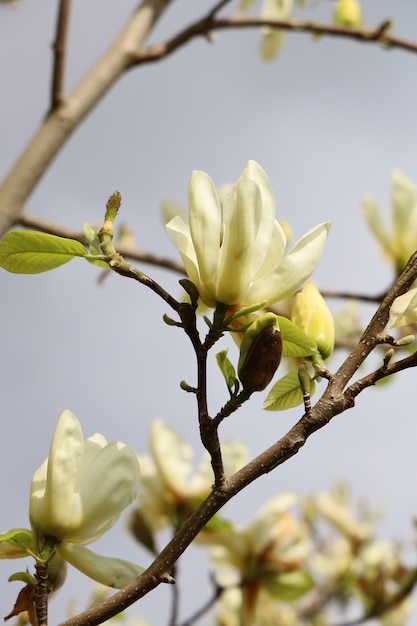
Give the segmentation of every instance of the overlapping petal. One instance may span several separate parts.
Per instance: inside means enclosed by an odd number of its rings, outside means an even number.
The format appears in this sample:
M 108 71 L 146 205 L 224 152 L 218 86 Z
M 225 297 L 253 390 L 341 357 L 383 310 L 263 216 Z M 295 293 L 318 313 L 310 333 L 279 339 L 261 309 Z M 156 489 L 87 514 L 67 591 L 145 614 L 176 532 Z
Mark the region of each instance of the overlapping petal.
M 263 169 L 254 161 L 249 161 L 236 183 L 230 186 L 220 199 L 213 182 L 205 172 L 194 172 L 191 177 L 189 189 L 189 226 L 179 217 L 172 219 L 167 225 L 168 234 L 180 251 L 187 273 L 197 288 L 202 299 L 207 306 L 215 308 L 218 302 L 231 306 L 241 308 L 266 302 L 272 304 L 294 293 L 311 275 L 319 261 L 330 225 L 325 222 L 305 234 L 285 258 L 286 238 L 284 232 L 275 217 L 275 203 L 269 179 Z

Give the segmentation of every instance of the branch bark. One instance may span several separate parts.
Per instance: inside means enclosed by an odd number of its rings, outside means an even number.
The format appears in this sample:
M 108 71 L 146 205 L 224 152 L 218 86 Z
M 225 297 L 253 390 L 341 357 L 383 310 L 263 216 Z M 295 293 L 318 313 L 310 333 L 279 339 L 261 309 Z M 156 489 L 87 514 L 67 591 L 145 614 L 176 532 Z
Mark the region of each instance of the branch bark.
M 173 538 L 145 572 L 136 580 L 100 605 L 64 622 L 59 626 L 96 626 L 117 614 L 141 598 L 167 579 L 170 569 L 187 548 L 210 519 L 231 499 L 259 477 L 272 471 L 296 454 L 312 434 L 326 425 L 337 415 L 353 407 L 355 396 L 349 387 L 346 394 L 342 392 L 361 364 L 378 343 L 378 337 L 386 326 L 390 307 L 394 299 L 406 291 L 417 277 L 417 252 L 410 259 L 402 274 L 387 294 L 355 348 L 329 382 L 325 392 L 308 414 L 303 416 L 283 437 L 219 486 L 214 487 L 211 493 L 190 518 L 186 521 Z
M 0 235 L 4 234 L 17 220 L 28 197 L 46 171 L 49 165 L 70 135 L 96 104 L 131 64 L 133 55 L 137 53 L 159 17 L 173 0 L 143 0 L 114 42 L 97 63 L 71 92 L 62 98 L 62 103 L 48 115 L 5 179 L 0 189 Z

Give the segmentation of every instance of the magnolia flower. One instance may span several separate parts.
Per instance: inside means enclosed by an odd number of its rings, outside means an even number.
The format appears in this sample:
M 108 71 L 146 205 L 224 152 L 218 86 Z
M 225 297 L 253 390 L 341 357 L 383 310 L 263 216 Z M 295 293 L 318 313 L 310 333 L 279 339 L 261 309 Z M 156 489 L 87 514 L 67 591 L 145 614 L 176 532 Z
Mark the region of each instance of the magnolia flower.
M 397 274 L 401 272 L 411 255 L 417 248 L 417 192 L 414 183 L 399 171 L 394 171 L 392 177 L 392 185 L 391 200 L 393 208 L 391 230 L 387 231 L 381 217 L 376 203 L 373 197 L 367 194 L 363 201 L 363 212 L 366 220 L 372 232 L 378 241 L 385 257 L 394 267 Z
M 237 308 L 253 305 L 272 304 L 287 297 L 297 291 L 311 275 L 319 261 L 330 226 L 329 222 L 318 225 L 304 235 L 285 257 L 286 239 L 283 229 L 275 219 L 275 203 L 269 179 L 263 169 L 255 161 L 249 161 L 236 183 L 230 187 L 221 201 L 211 178 L 203 171 L 193 171 L 189 186 L 189 224 L 180 215 L 173 218 L 166 226 L 169 235 L 180 251 L 188 276 L 196 286 L 202 300 L 207 306 L 215 308 L 218 302 Z
M 245 528 L 233 528 L 226 531 L 215 529 L 204 538 L 210 542 L 210 555 L 219 581 L 222 586 L 228 586 L 233 583 L 241 586 L 241 611 L 248 624 L 264 623 L 262 617 L 272 600 L 294 600 L 305 594 L 313 585 L 310 575 L 303 569 L 311 550 L 311 541 L 307 534 L 307 527 L 288 510 L 298 500 L 294 494 L 285 493 L 273 498 L 260 509 L 253 523 Z
M 139 466 L 135 451 L 121 442 L 107 443 L 103 436 L 98 434 L 84 440 L 79 420 L 69 411 L 65 410 L 60 415 L 53 435 L 48 458 L 34 474 L 31 485 L 29 515 L 34 534 L 41 539 L 55 538 L 57 549 L 61 557 L 93 579 L 106 585 L 121 588 L 142 573 L 143 569 L 129 562 L 100 556 L 87 549 L 85 545 L 96 540 L 114 525 L 121 513 L 134 499 L 139 486 Z
M 312 283 L 308 283 L 295 297 L 294 303 L 291 314 L 291 320 L 309 337 L 315 342 L 320 353 L 323 359 L 327 358 L 332 354 L 334 347 L 334 340 L 335 332 L 333 318 L 331 313 L 325 301 L 318 290 Z
M 150 435 L 150 446 L 152 457 L 139 455 L 142 488 L 140 495 L 140 505 L 137 511 L 132 515 L 131 526 L 138 539 L 144 541 L 143 535 L 138 535 L 146 529 L 151 533 L 167 526 L 177 527 L 210 493 L 214 479 L 209 454 L 205 454 L 196 471 L 194 471 L 193 450 L 189 443 L 179 435 L 160 418 L 152 423 Z M 242 442 L 235 440 L 222 444 L 222 449 L 225 473 L 230 476 L 247 462 L 248 450 Z M 139 518 L 142 523 L 140 531 L 136 532 Z

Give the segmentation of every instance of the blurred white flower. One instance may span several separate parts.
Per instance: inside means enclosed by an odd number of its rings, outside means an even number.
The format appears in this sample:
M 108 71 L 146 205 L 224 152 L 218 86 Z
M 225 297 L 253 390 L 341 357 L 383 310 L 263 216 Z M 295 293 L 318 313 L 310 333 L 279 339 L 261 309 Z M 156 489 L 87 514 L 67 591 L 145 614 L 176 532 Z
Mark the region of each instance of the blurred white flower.
M 365 196 L 363 203 L 363 212 L 369 227 L 376 238 L 386 259 L 393 265 L 397 275 L 401 272 L 411 255 L 417 248 L 417 193 L 415 184 L 399 171 L 395 170 L 392 176 L 392 185 L 391 200 L 393 208 L 391 229 L 387 231 L 374 198 L 370 195 Z
M 139 514 L 142 521 L 151 532 L 157 531 L 167 526 L 177 527 L 210 493 L 214 479 L 209 454 L 205 453 L 197 469 L 194 469 L 194 456 L 192 446 L 161 419 L 155 419 L 151 425 L 150 440 L 151 456 L 139 455 L 139 461 L 141 469 L 141 489 L 138 510 L 132 514 L 133 518 Z M 223 461 L 226 475 L 231 476 L 247 462 L 248 454 L 247 447 L 239 440 L 222 443 Z

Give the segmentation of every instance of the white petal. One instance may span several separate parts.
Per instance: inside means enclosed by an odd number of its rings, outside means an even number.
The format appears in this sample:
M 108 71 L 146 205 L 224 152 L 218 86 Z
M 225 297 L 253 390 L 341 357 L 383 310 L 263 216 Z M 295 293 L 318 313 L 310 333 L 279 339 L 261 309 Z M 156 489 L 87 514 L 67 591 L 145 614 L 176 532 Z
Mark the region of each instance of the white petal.
M 194 284 L 198 287 L 200 283 L 197 259 L 191 237 L 189 226 L 180 216 L 176 216 L 166 224 L 166 229 L 169 236 L 179 251 L 181 255 L 187 274 Z
M 212 179 L 203 171 L 194 171 L 191 177 L 188 191 L 190 232 L 197 260 L 201 282 L 205 285 L 207 290 L 210 291 L 210 285 L 214 285 L 222 234 L 222 212 L 217 192 Z
M 58 549 L 62 557 L 69 563 L 89 577 L 102 584 L 114 588 L 121 589 L 140 576 L 145 569 L 128 561 L 120 559 L 101 556 L 84 547 L 63 542 L 59 544 Z
M 174 494 L 183 499 L 186 492 L 186 484 L 192 472 L 193 460 L 193 450 L 186 440 L 181 437 L 162 420 L 158 419 L 153 422 L 151 429 L 150 442 L 150 446 L 155 462 L 162 477 L 170 491 Z
M 236 205 L 230 220 L 225 229 L 218 271 L 217 295 L 219 301 L 231 305 L 243 302 L 252 278 L 256 272 L 259 264 L 254 269 L 252 265 L 253 259 L 257 260 L 256 249 L 256 237 L 262 215 L 262 204 L 259 186 L 251 180 L 242 180 L 236 186 Z M 262 249 L 262 258 L 266 250 Z
M 276 270 L 269 275 L 255 283 L 251 290 L 251 301 L 255 302 L 265 300 L 272 304 L 293 294 L 308 280 L 315 269 L 320 259 L 330 226 L 330 222 L 325 222 L 315 227 L 305 234 L 297 243 Z
M 391 261 L 393 257 L 391 238 L 388 235 L 375 200 L 371 195 L 367 195 L 363 198 L 362 207 L 363 214 L 371 231 L 379 243 L 387 259 Z
M 115 524 L 122 511 L 133 502 L 138 490 L 140 480 L 137 456 L 131 448 L 120 442 L 112 442 L 98 452 L 80 480 L 80 492 L 73 495 L 73 508 L 71 520 L 68 520 L 67 528 L 61 538 L 74 543 L 90 543 L 94 541 Z
M 396 298 L 393 303 L 390 310 L 390 316 L 389 320 L 390 324 L 390 328 L 395 328 L 417 322 L 417 287 Z
M 84 447 L 83 435 L 79 421 L 70 411 L 66 410 L 59 415 L 51 443 L 47 466 L 42 466 L 35 474 L 31 490 L 30 509 L 30 516 L 33 523 L 41 528 L 44 533 L 59 537 L 71 516 L 72 498 L 80 462 Z M 40 497 L 39 486 L 46 467 L 47 471 L 45 486 L 45 491 L 41 502 L 35 504 L 36 497 Z

